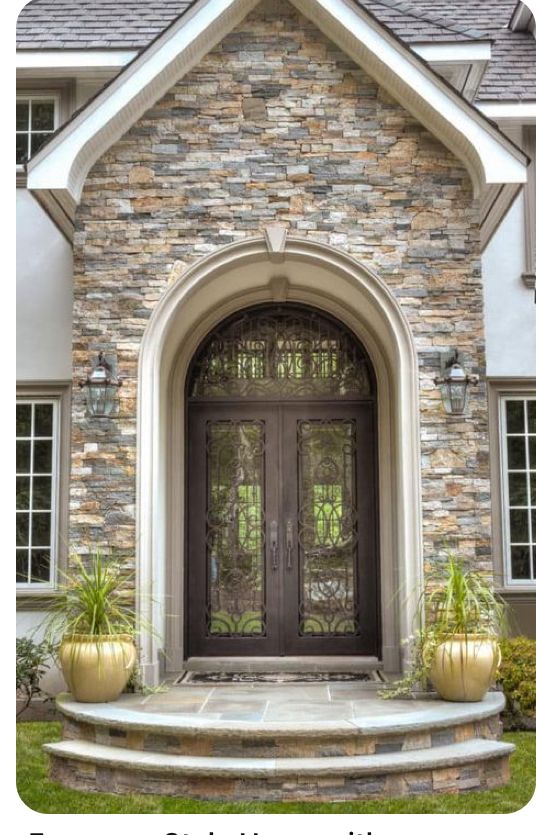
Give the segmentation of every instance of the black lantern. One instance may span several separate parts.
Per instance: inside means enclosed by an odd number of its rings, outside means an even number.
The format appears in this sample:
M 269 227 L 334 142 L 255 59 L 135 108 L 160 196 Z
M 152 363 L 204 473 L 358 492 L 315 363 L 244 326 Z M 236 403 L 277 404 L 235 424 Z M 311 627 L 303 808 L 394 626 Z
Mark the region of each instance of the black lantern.
M 99 352 L 97 362 L 87 377 L 85 381 L 79 384 L 82 387 L 86 388 L 86 402 L 88 415 L 97 417 L 108 417 L 113 413 L 117 399 L 117 392 L 122 383 L 114 377 L 112 366 L 104 357 L 103 353 Z
M 445 366 L 444 375 L 435 378 L 435 383 L 440 387 L 442 399 L 446 412 L 449 414 L 459 415 L 464 413 L 467 401 L 468 385 L 477 385 L 478 379 L 478 375 L 466 373 L 459 360 L 458 351 L 456 350 Z

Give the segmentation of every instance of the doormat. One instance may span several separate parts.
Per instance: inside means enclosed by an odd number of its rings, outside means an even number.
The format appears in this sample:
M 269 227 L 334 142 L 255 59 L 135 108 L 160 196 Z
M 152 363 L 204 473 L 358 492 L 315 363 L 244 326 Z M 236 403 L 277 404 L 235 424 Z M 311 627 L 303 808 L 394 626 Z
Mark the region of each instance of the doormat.
M 182 685 L 189 684 L 218 684 L 241 683 L 274 683 L 281 684 L 295 683 L 370 682 L 382 683 L 384 680 L 378 671 L 359 672 L 236 672 L 188 672 L 183 674 L 173 683 Z

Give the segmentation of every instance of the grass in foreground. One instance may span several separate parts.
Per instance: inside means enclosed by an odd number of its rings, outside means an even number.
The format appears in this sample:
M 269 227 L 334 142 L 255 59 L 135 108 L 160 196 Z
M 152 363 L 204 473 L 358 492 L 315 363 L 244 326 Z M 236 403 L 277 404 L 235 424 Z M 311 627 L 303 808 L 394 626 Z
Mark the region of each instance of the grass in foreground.
M 46 757 L 41 748 L 43 743 L 60 740 L 60 723 L 18 723 L 17 732 L 17 785 L 21 800 L 33 810 L 42 813 L 86 814 L 97 813 L 122 814 L 201 814 L 248 814 L 330 814 L 401 813 L 405 814 L 510 813 L 519 810 L 529 802 L 534 792 L 535 780 L 535 733 L 506 733 L 504 739 L 515 744 L 517 749 L 511 759 L 512 779 L 508 785 L 499 790 L 458 795 L 440 795 L 423 797 L 337 803 L 264 803 L 260 802 L 226 803 L 200 801 L 178 797 L 157 797 L 138 795 L 121 796 L 109 794 L 92 794 L 66 789 L 48 781 Z

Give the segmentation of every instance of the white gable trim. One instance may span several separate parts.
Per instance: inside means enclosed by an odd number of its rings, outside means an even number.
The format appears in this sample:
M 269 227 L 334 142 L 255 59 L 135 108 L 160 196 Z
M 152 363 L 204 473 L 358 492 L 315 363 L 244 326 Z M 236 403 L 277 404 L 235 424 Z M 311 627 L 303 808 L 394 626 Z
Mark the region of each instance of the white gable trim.
M 137 56 L 139 50 L 75 50 L 64 49 L 60 50 L 17 50 L 16 63 L 17 72 L 24 71 L 38 71 L 67 72 L 120 70 Z
M 45 192 L 52 192 L 56 204 L 72 219 L 90 168 L 178 79 L 184 75 L 257 5 L 257 0 L 199 0 L 155 41 L 57 134 L 28 164 L 28 186 L 44 204 L 51 203 Z M 358 5 L 345 0 L 290 0 L 294 5 L 336 43 L 456 155 L 461 159 L 469 171 L 477 195 L 484 199 L 490 184 L 520 184 L 526 181 L 526 156 L 493 125 L 432 72 L 425 63 L 391 35 Z

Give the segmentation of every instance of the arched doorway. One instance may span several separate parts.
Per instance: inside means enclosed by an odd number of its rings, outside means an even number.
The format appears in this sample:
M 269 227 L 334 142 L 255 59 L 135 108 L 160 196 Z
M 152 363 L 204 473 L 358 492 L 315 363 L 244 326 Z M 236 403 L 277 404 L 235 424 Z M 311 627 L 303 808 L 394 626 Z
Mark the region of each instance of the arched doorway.
M 378 474 L 379 488 L 379 590 L 382 640 L 379 654 L 371 660 L 391 673 L 402 670 L 401 637 L 412 634 L 414 612 L 422 574 L 419 395 L 417 355 L 410 327 L 395 297 L 376 274 L 348 254 L 327 245 L 301 238 L 287 237 L 284 261 L 276 265 L 268 253 L 266 238 L 257 236 L 225 246 L 188 266 L 178 263 L 174 279 L 152 314 L 142 340 L 139 361 L 137 439 L 137 605 L 141 625 L 150 623 L 154 629 L 140 631 L 142 681 L 151 686 L 157 684 L 165 670 L 169 675 L 199 663 L 187 653 L 185 630 L 186 588 L 186 469 L 186 381 L 191 362 L 201 343 L 225 317 L 249 306 L 282 301 L 313 306 L 341 322 L 364 346 L 375 370 L 377 393 Z
M 303 303 L 262 304 L 236 312 L 213 329 L 195 353 L 187 377 L 186 642 L 187 656 L 380 655 L 379 594 L 376 381 L 372 364 L 363 345 L 347 327 L 329 315 Z

